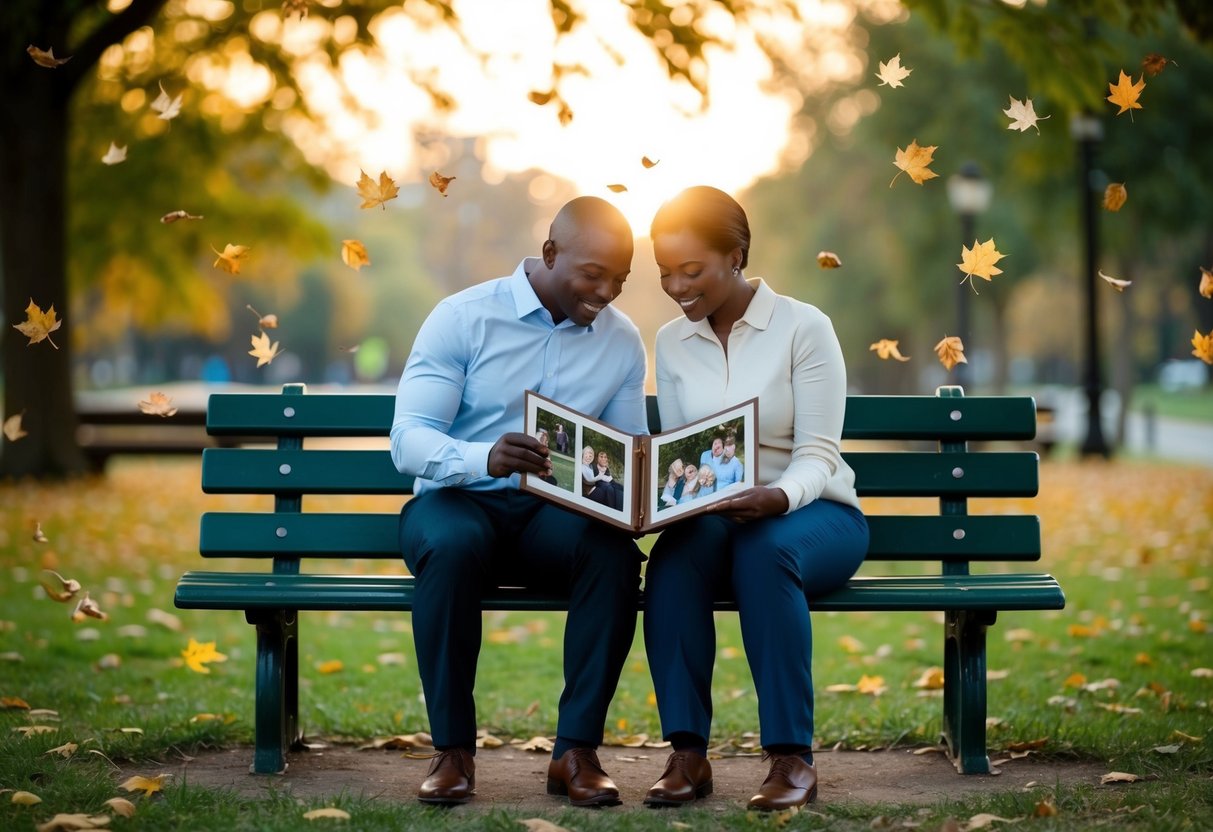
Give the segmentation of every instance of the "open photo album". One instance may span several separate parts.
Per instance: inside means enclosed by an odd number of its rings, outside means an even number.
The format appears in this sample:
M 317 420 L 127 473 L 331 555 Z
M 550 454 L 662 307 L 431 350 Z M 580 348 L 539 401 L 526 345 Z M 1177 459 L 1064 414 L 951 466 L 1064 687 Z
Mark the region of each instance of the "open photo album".
M 674 521 L 704 511 L 713 504 L 757 483 L 757 398 L 740 403 L 694 422 L 652 435 L 631 435 L 529 390 L 525 394 L 525 432 L 548 446 L 553 469 L 550 476 L 522 474 L 521 489 L 638 534 L 648 533 Z

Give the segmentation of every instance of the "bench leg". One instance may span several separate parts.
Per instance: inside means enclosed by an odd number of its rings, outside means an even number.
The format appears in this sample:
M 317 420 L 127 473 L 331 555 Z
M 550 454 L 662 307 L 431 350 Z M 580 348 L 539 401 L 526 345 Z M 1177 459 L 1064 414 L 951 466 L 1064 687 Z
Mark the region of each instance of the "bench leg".
M 298 740 L 297 612 L 293 611 L 246 611 L 246 619 L 257 628 L 257 646 L 255 705 L 255 751 L 251 774 L 280 774 L 286 770 L 285 751 Z
M 986 747 L 987 684 L 986 677 L 986 629 L 996 620 L 996 612 L 948 611 L 946 615 L 944 670 L 945 681 L 944 698 L 944 738 L 954 764 L 961 774 L 989 774 L 991 769 Z

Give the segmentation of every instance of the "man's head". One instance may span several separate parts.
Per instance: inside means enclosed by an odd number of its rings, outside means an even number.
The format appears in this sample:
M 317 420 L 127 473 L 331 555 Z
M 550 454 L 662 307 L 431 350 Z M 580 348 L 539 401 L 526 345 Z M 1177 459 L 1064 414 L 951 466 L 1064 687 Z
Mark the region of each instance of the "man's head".
M 730 460 L 734 458 L 736 451 L 736 437 L 732 433 L 725 436 L 723 452 L 725 461 Z
M 621 293 L 623 284 L 630 272 L 633 249 L 632 231 L 623 215 L 610 203 L 595 197 L 579 197 L 565 204 L 554 218 L 542 250 L 543 268 L 531 274 L 531 281 L 538 297 L 557 323 L 568 318 L 578 325 L 589 326 L 599 313 Z
M 717 436 L 712 438 L 711 451 L 711 457 L 719 457 L 722 453 L 724 445 L 723 437 Z

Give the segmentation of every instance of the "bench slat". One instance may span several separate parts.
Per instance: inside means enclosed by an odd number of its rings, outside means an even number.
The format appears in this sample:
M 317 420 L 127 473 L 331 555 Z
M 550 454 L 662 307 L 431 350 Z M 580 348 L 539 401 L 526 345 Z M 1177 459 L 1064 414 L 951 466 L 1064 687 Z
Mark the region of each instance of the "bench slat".
M 843 432 L 843 439 L 1026 440 L 1036 436 L 1036 406 L 1032 397 L 980 397 L 941 398 L 934 396 L 848 396 Z M 227 394 L 210 395 L 207 417 L 207 431 L 213 435 L 269 435 L 374 437 L 388 435 L 394 412 L 394 396 L 382 394 L 294 395 L 272 394 Z M 659 429 L 655 406 L 649 408 L 650 424 Z
M 177 584 L 175 606 L 185 609 L 260 609 L 409 611 L 412 607 L 414 580 L 409 576 L 314 575 L 259 573 L 186 572 Z M 852 578 L 844 588 L 811 602 L 814 611 L 859 611 L 1032 610 L 1064 608 L 1064 593 L 1050 574 L 1015 574 L 947 576 L 863 576 Z M 521 589 L 497 589 L 486 594 L 481 604 L 485 610 L 567 610 L 567 600 L 554 597 L 550 592 Z M 732 600 L 718 600 L 716 610 L 736 610 Z
M 209 494 L 404 494 L 412 492 L 413 478 L 396 472 L 387 451 L 310 451 L 263 449 L 205 449 L 203 456 L 202 489 Z M 843 455 L 855 471 L 859 496 L 933 496 L 966 497 L 1034 496 L 1038 489 L 1036 453 L 1028 452 L 954 453 L 914 452 L 848 452 Z
M 236 557 L 265 558 L 275 556 L 400 559 L 397 514 L 346 513 L 284 514 L 209 512 L 203 515 L 200 526 L 200 552 L 205 557 Z M 872 536 L 867 560 L 915 561 L 919 560 L 1038 561 L 1041 550 L 1039 519 L 1035 516 L 968 516 L 868 516 Z

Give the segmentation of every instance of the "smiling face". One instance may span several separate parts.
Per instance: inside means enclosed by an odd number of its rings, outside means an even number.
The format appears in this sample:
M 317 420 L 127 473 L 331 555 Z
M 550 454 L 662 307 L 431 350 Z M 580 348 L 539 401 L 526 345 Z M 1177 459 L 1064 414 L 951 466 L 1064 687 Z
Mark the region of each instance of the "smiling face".
M 724 445 L 722 438 L 717 437 L 712 440 L 711 453 L 711 457 L 719 457 L 723 452 Z
M 724 446 L 723 453 L 724 460 L 727 461 L 735 457 L 736 449 L 735 441 L 727 441 Z
M 739 263 L 741 255 L 740 249 L 725 253 L 716 251 L 688 228 L 658 235 L 653 241 L 654 252 L 659 271 L 663 291 L 677 303 L 688 319 L 695 322 L 714 315 L 733 302 L 739 285 L 746 287 L 745 281 L 733 273 L 733 267 Z
M 597 456 L 597 461 L 599 466 L 605 468 L 609 467 L 609 460 L 607 452 L 603 451 L 600 451 Z
M 687 483 L 693 482 L 697 479 L 698 473 L 697 465 L 692 464 L 687 464 L 684 469 L 684 477 Z
M 583 465 L 590 465 L 594 459 L 594 451 L 592 447 L 587 446 L 583 449 L 582 458 Z

